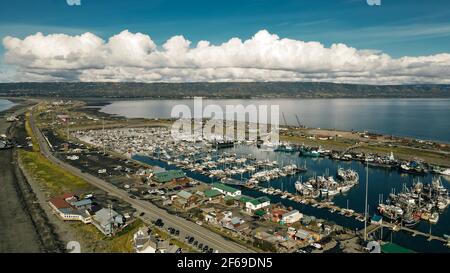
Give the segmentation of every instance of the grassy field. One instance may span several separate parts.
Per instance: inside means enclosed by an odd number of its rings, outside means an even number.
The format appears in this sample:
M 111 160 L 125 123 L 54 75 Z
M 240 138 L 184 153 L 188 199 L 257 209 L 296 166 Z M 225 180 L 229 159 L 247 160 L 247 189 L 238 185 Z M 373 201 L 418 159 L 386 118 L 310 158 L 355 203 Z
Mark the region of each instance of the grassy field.
M 135 233 L 145 224 L 139 219 L 137 219 L 118 234 L 115 236 L 107 239 L 108 244 L 109 242 L 108 252 L 113 253 L 133 253 L 133 249 L 132 242 L 134 233 Z
M 40 151 L 40 146 L 33 132 L 29 122 L 30 114 L 29 112 L 26 113 L 25 124 L 25 129 L 28 136 L 32 138 L 31 139 L 33 146 L 33 151 L 38 152 Z
M 40 152 L 40 148 L 31 128 L 29 124 L 29 115 L 27 113 L 25 127 L 27 133 L 32 139 L 33 147 L 33 151 L 18 150 L 19 159 L 22 163 L 26 171 L 46 192 L 50 196 L 58 195 L 69 192 L 80 193 L 94 190 L 95 188 L 82 179 L 62 169 L 45 158 Z M 100 252 L 129 253 L 133 252 L 131 241 L 134 233 L 143 225 L 142 221 L 138 219 L 132 223 L 117 235 L 111 238 L 105 236 L 92 225 L 88 225 L 74 222 L 69 223 L 78 237 L 82 238 L 88 247 L 87 251 L 92 252 Z
M 32 152 L 21 150 L 18 153 L 20 159 L 28 173 L 43 187 L 52 195 L 57 195 L 69 192 L 82 192 L 92 190 L 92 186 L 80 178 L 71 174 L 57 166 L 48 160 L 38 152 Z

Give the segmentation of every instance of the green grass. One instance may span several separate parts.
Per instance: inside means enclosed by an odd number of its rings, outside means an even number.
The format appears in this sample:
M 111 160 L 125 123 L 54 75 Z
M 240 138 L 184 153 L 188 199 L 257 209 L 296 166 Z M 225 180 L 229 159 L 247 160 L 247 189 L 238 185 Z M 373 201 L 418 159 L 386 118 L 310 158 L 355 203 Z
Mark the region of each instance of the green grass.
M 108 252 L 113 253 L 133 253 L 133 247 L 132 243 L 133 239 L 133 235 L 145 224 L 139 219 L 136 220 L 126 227 L 114 237 L 108 238 L 109 248 Z
M 92 186 L 82 179 L 62 169 L 48 160 L 38 152 L 31 152 L 20 150 L 18 154 L 21 161 L 27 172 L 41 185 L 53 195 L 57 195 L 69 192 L 78 192 L 92 190 Z
M 30 114 L 28 111 L 26 114 L 25 125 L 25 129 L 27 133 L 27 135 L 31 137 L 31 139 L 33 146 L 33 151 L 38 152 L 40 151 L 40 146 L 33 132 L 29 122 Z

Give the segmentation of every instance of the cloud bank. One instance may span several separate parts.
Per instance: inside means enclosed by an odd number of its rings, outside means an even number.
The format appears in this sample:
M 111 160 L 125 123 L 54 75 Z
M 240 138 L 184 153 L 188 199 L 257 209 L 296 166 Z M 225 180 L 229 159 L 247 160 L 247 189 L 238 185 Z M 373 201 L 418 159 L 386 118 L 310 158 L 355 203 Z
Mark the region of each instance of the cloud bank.
M 3 45 L 5 49 L 4 62 L 14 68 L 12 75 L 8 74 L 12 81 L 111 81 L 166 82 L 271 81 L 318 81 L 377 84 L 434 83 L 450 83 L 450 54 L 446 53 L 428 56 L 394 58 L 384 53 L 374 50 L 359 50 L 340 43 L 326 47 L 318 42 L 309 42 L 282 38 L 265 30 L 261 30 L 250 39 L 243 41 L 237 37 L 219 45 L 214 45 L 207 41 L 201 41 L 194 45 L 182 36 L 174 36 L 159 46 L 146 34 L 129 32 L 125 30 L 106 41 L 91 33 L 74 36 L 63 34 L 44 35 L 40 32 L 22 39 L 8 36 L 3 39 Z

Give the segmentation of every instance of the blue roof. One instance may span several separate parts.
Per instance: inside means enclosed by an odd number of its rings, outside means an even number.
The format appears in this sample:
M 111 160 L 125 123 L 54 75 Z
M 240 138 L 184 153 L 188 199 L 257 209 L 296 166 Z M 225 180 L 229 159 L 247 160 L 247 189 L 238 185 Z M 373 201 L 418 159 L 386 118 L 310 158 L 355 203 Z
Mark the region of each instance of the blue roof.
M 90 205 L 92 204 L 92 200 L 90 199 L 84 199 L 73 203 L 73 205 L 77 207 Z

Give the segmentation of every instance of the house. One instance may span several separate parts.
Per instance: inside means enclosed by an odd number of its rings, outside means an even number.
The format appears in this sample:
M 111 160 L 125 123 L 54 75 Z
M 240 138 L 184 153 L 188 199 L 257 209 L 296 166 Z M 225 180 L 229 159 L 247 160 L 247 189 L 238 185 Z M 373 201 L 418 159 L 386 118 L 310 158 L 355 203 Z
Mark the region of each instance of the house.
M 181 249 L 175 245 L 170 245 L 169 241 L 165 240 L 161 240 L 151 235 L 146 228 L 140 228 L 133 236 L 133 248 L 136 253 L 180 253 Z
M 210 200 L 208 201 L 211 201 L 222 196 L 222 193 L 219 191 L 215 189 L 209 189 L 205 191 L 204 192 L 204 196 Z
M 156 243 L 151 240 L 151 236 L 145 228 L 140 228 L 133 236 L 133 248 L 136 253 L 156 253 Z
M 311 233 L 305 230 L 299 229 L 295 235 L 295 238 L 306 242 L 314 242 L 314 239 Z
M 77 207 L 73 205 L 80 201 L 72 194 L 65 194 L 60 196 L 52 198 L 48 202 L 50 206 L 59 218 L 65 221 L 80 221 L 86 224 L 91 223 L 91 216 L 85 207 Z
M 152 178 L 153 181 L 160 183 L 166 183 L 174 181 L 177 181 L 186 179 L 186 175 L 183 171 L 179 170 L 170 170 L 170 171 L 155 173 Z
M 192 205 L 194 201 L 194 195 L 184 190 L 182 190 L 175 195 L 175 204 L 183 208 L 188 207 Z
M 286 213 L 282 215 L 281 220 L 283 223 L 287 224 L 291 224 L 297 222 L 301 220 L 303 216 L 304 215 L 297 210 L 293 210 L 291 211 Z
M 287 210 L 278 208 L 280 209 L 273 209 L 271 213 L 271 217 L 273 222 L 277 223 L 281 221 L 282 220 L 282 216 L 288 212 Z
M 184 190 L 181 190 L 181 191 L 177 193 L 177 198 L 181 198 L 187 200 L 191 199 L 193 196 L 192 194 Z
M 82 209 L 87 210 L 91 209 L 92 204 L 93 206 L 93 201 L 90 199 L 82 199 L 84 200 L 77 201 L 72 203 L 72 205 L 78 209 Z
M 280 247 L 285 251 L 287 252 L 291 252 L 295 251 L 295 250 L 297 246 L 296 242 L 291 239 L 292 240 L 287 240 L 283 242 L 280 243 Z
M 270 200 L 268 197 L 264 196 L 261 197 L 252 199 L 246 202 L 246 208 L 248 211 L 252 211 L 259 210 L 268 206 L 270 206 Z
M 230 220 L 230 217 L 226 217 L 222 219 L 222 226 L 225 228 L 232 230 L 232 231 L 241 232 L 249 228 L 249 227 L 242 218 L 238 217 L 232 217 Z
M 221 183 L 213 183 L 212 185 L 212 189 L 216 190 L 225 195 L 234 197 L 242 195 L 241 190 L 239 190 Z
M 101 232 L 107 236 L 109 236 L 113 235 L 116 230 L 124 225 L 124 221 L 123 216 L 118 213 L 115 211 L 109 208 L 104 208 L 100 210 L 92 217 L 92 224 L 98 228 Z

